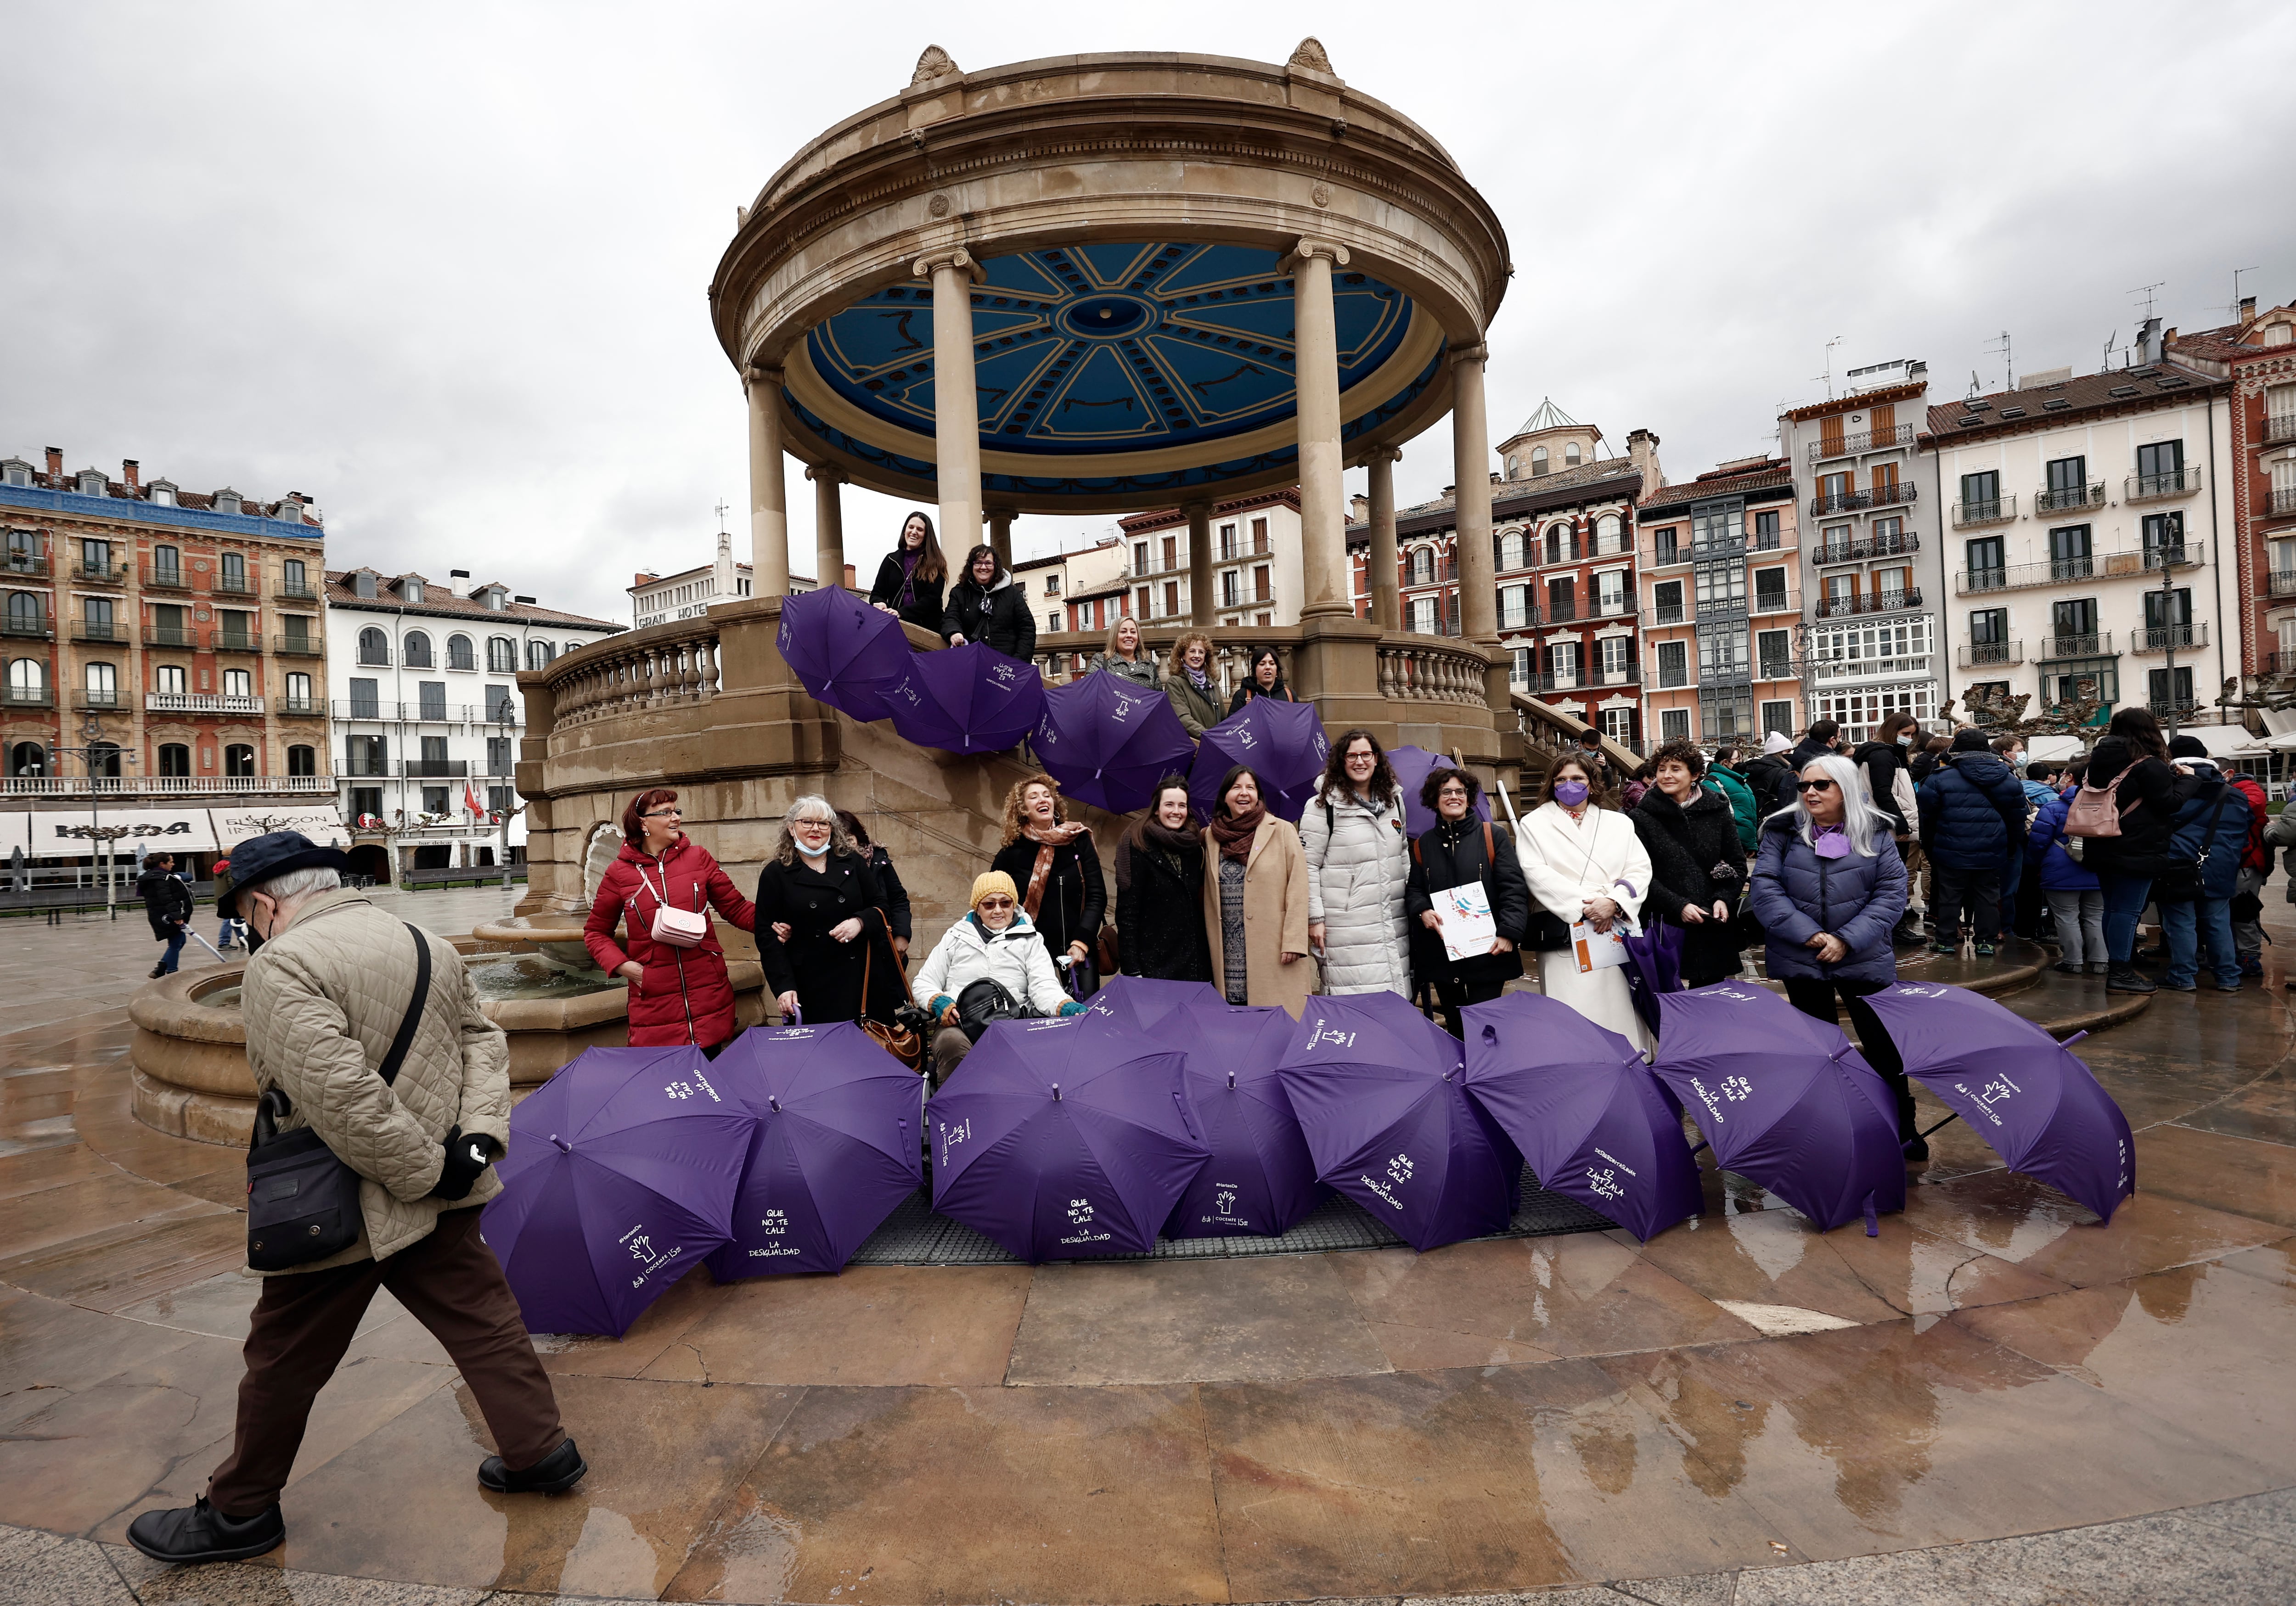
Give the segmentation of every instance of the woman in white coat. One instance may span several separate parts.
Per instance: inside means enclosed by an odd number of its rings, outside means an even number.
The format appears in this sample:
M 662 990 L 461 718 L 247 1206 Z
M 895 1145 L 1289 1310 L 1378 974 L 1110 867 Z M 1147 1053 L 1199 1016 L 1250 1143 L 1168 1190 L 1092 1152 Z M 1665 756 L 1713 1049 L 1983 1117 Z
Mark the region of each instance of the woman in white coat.
M 1598 930 L 1607 930 L 1622 917 L 1633 919 L 1650 889 L 1652 873 L 1649 856 L 1630 819 L 1608 806 L 1588 767 L 1574 756 L 1565 756 L 1552 765 L 1543 787 L 1540 805 L 1522 819 L 1519 861 L 1534 900 L 1567 925 L 1584 920 Z M 1573 948 L 1540 953 L 1541 989 L 1646 1053 L 1652 1044 L 1632 1004 L 1622 965 L 1580 972 Z
M 986 979 L 1001 985 L 1026 1016 L 1081 1013 L 1086 1006 L 1069 998 L 1037 930 L 1021 906 L 1018 892 L 1009 874 L 992 870 L 975 878 L 971 914 L 951 925 L 922 966 L 913 985 L 938 1028 L 933 1037 L 931 1081 L 936 1087 L 955 1069 L 972 1046 L 972 1037 L 961 1026 L 957 1004 L 967 987 Z
M 1390 991 L 1406 996 L 1411 994 L 1405 894 L 1410 867 L 1401 790 L 1382 747 L 1367 731 L 1349 730 L 1333 746 L 1321 787 L 1301 817 L 1300 831 L 1309 876 L 1309 938 L 1324 957 L 1324 992 L 1333 995 Z

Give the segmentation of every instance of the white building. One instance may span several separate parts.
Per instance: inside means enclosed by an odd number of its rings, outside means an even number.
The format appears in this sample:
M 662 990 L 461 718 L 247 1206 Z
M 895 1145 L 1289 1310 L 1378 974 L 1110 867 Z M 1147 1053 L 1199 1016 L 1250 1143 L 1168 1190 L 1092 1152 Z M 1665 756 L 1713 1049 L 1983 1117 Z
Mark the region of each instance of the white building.
M 2164 359 L 2158 320 L 2149 322 L 2132 365 L 2076 378 L 2068 368 L 2025 375 L 2015 389 L 1928 408 L 1927 433 L 1919 439 L 1930 490 L 1952 531 L 1931 571 L 1949 606 L 1952 662 L 1942 668 L 1948 694 L 1962 700 L 1980 686 L 2034 695 L 2027 713 L 2094 699 L 2112 707 L 2140 701 L 2190 724 L 2198 710 L 2211 723 L 2217 687 L 2240 667 L 2239 643 L 2225 643 L 2225 625 L 2237 618 L 2238 577 L 2226 573 L 2218 508 L 2231 482 L 2230 383 Z
M 455 570 L 443 586 L 414 574 L 390 577 L 365 568 L 326 573 L 328 692 L 331 736 L 344 818 L 353 827 L 353 856 L 363 873 L 396 881 L 401 871 L 495 863 L 505 841 L 514 859 L 522 850 L 526 832 L 511 779 L 524 709 L 514 679 L 521 669 L 543 668 L 559 654 L 624 629 L 618 624 L 541 609 L 531 596 L 512 596 L 500 584 L 471 585 L 467 571 Z
M 717 556 L 711 564 L 666 575 L 638 572 L 628 590 L 635 626 L 639 628 L 670 621 L 699 617 L 716 603 L 750 596 L 753 593 L 752 567 L 748 562 L 736 562 L 732 553 L 730 533 L 721 529 L 717 537 Z M 815 588 L 816 582 L 809 577 L 791 575 L 789 594 L 800 595 Z M 849 589 L 853 584 L 853 567 L 847 565 L 843 582 Z
M 1220 627 L 1283 627 L 1298 624 L 1304 596 L 1300 491 L 1294 486 L 1214 504 L 1210 517 L 1215 621 Z M 1193 618 L 1195 602 L 1189 573 L 1192 556 L 1186 515 L 1176 508 L 1123 518 L 1122 569 L 1110 582 L 1132 593 L 1126 610 L 1146 622 L 1159 625 L 1187 622 Z

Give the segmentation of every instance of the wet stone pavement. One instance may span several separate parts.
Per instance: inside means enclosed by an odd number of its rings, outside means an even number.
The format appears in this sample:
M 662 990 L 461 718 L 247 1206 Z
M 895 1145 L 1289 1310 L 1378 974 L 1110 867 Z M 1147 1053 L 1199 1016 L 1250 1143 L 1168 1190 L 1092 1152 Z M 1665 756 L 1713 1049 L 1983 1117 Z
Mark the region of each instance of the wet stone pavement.
M 179 1571 L 152 1566 L 121 1543 L 130 1517 L 195 1496 L 227 1445 L 252 1282 L 241 1278 L 240 1156 L 150 1133 L 127 1113 L 126 998 L 156 950 L 127 916 L 60 929 L 0 921 L 0 1602 L 450 1603 L 553 1597 L 828 1603 L 1418 1601 L 1526 1594 L 1568 1603 L 2284 1602 L 2296 1597 L 2296 1101 L 2281 969 L 2240 996 L 2164 995 L 2079 1047 L 2137 1127 L 2138 1192 L 2110 1225 L 2014 1175 L 1959 1123 L 1944 1128 L 1904 1215 L 1822 1235 L 1759 1190 L 1709 1172 L 1710 1214 L 1643 1246 L 1616 1230 L 1408 1249 L 1106 1265 L 854 1267 L 840 1277 L 680 1282 L 622 1340 L 541 1340 L 592 1476 L 568 1497 L 512 1499 L 476 1487 L 486 1430 L 436 1343 L 384 1296 L 319 1403 L 285 1496 L 288 1543 L 261 1563 Z M 2063 1030 L 2105 1008 L 2101 984 L 2041 974 L 2004 1001 Z M 396 898 L 406 916 L 447 932 L 505 909 L 515 893 L 459 891 Z

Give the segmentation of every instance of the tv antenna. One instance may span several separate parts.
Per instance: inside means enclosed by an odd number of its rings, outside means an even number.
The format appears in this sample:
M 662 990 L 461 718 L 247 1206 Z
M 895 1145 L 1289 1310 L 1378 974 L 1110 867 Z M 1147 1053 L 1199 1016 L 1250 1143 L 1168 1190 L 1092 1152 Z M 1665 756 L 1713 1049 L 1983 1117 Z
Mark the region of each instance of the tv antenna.
M 2117 331 L 2109 332 L 2103 341 L 2103 358 L 2099 373 L 2105 373 L 2110 371 L 2112 354 L 2114 348 L 2114 340 Z
M 715 506 L 715 511 L 722 531 L 725 528 L 729 507 L 722 499 Z
M 2256 266 L 2234 270 L 2234 291 L 2231 304 L 2226 309 L 2228 315 L 2234 320 L 2238 319 L 2240 313 L 2240 278 L 2246 272 L 2259 271 Z
M 1821 375 L 1811 377 L 1823 381 L 1826 387 L 1826 395 L 1829 401 L 1833 399 L 1831 368 L 1831 355 L 1833 348 L 1843 342 L 1844 337 L 1836 336 L 1825 343 L 1824 372 Z
M 2144 317 L 2149 320 L 2154 316 L 2154 293 L 2169 282 L 2163 281 L 2135 288 L 2125 293 L 2144 296 Z
M 2005 329 L 1997 338 L 1997 344 L 1989 341 L 1986 348 L 1988 353 L 1997 351 L 2003 356 L 2005 367 L 2004 390 L 2014 390 L 2016 386 L 2011 336 Z

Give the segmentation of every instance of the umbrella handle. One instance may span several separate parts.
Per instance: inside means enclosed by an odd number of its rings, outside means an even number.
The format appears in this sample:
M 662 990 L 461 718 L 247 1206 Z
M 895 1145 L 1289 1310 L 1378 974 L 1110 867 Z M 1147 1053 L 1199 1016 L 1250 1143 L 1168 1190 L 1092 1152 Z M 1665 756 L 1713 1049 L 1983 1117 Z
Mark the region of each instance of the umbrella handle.
M 1710 1145 L 1710 1141 L 1703 1140 L 1689 1151 L 1693 1159 L 1697 1154 L 1708 1149 Z
M 1190 1117 L 1185 1102 L 1178 1091 L 1175 1090 L 1171 1095 L 1181 1118 L 1184 1127 L 1193 1139 L 1201 1142 L 1201 1138 Z
M 1958 1113 L 1950 1113 L 1943 1119 L 1922 1132 L 1919 1135 L 1924 1140 L 1930 1135 L 1939 1130 L 1945 1126 L 1959 1118 Z
M 2089 1031 L 2085 1028 L 2078 1031 L 2060 1041 L 2059 1047 L 2068 1048 L 2090 1035 Z

